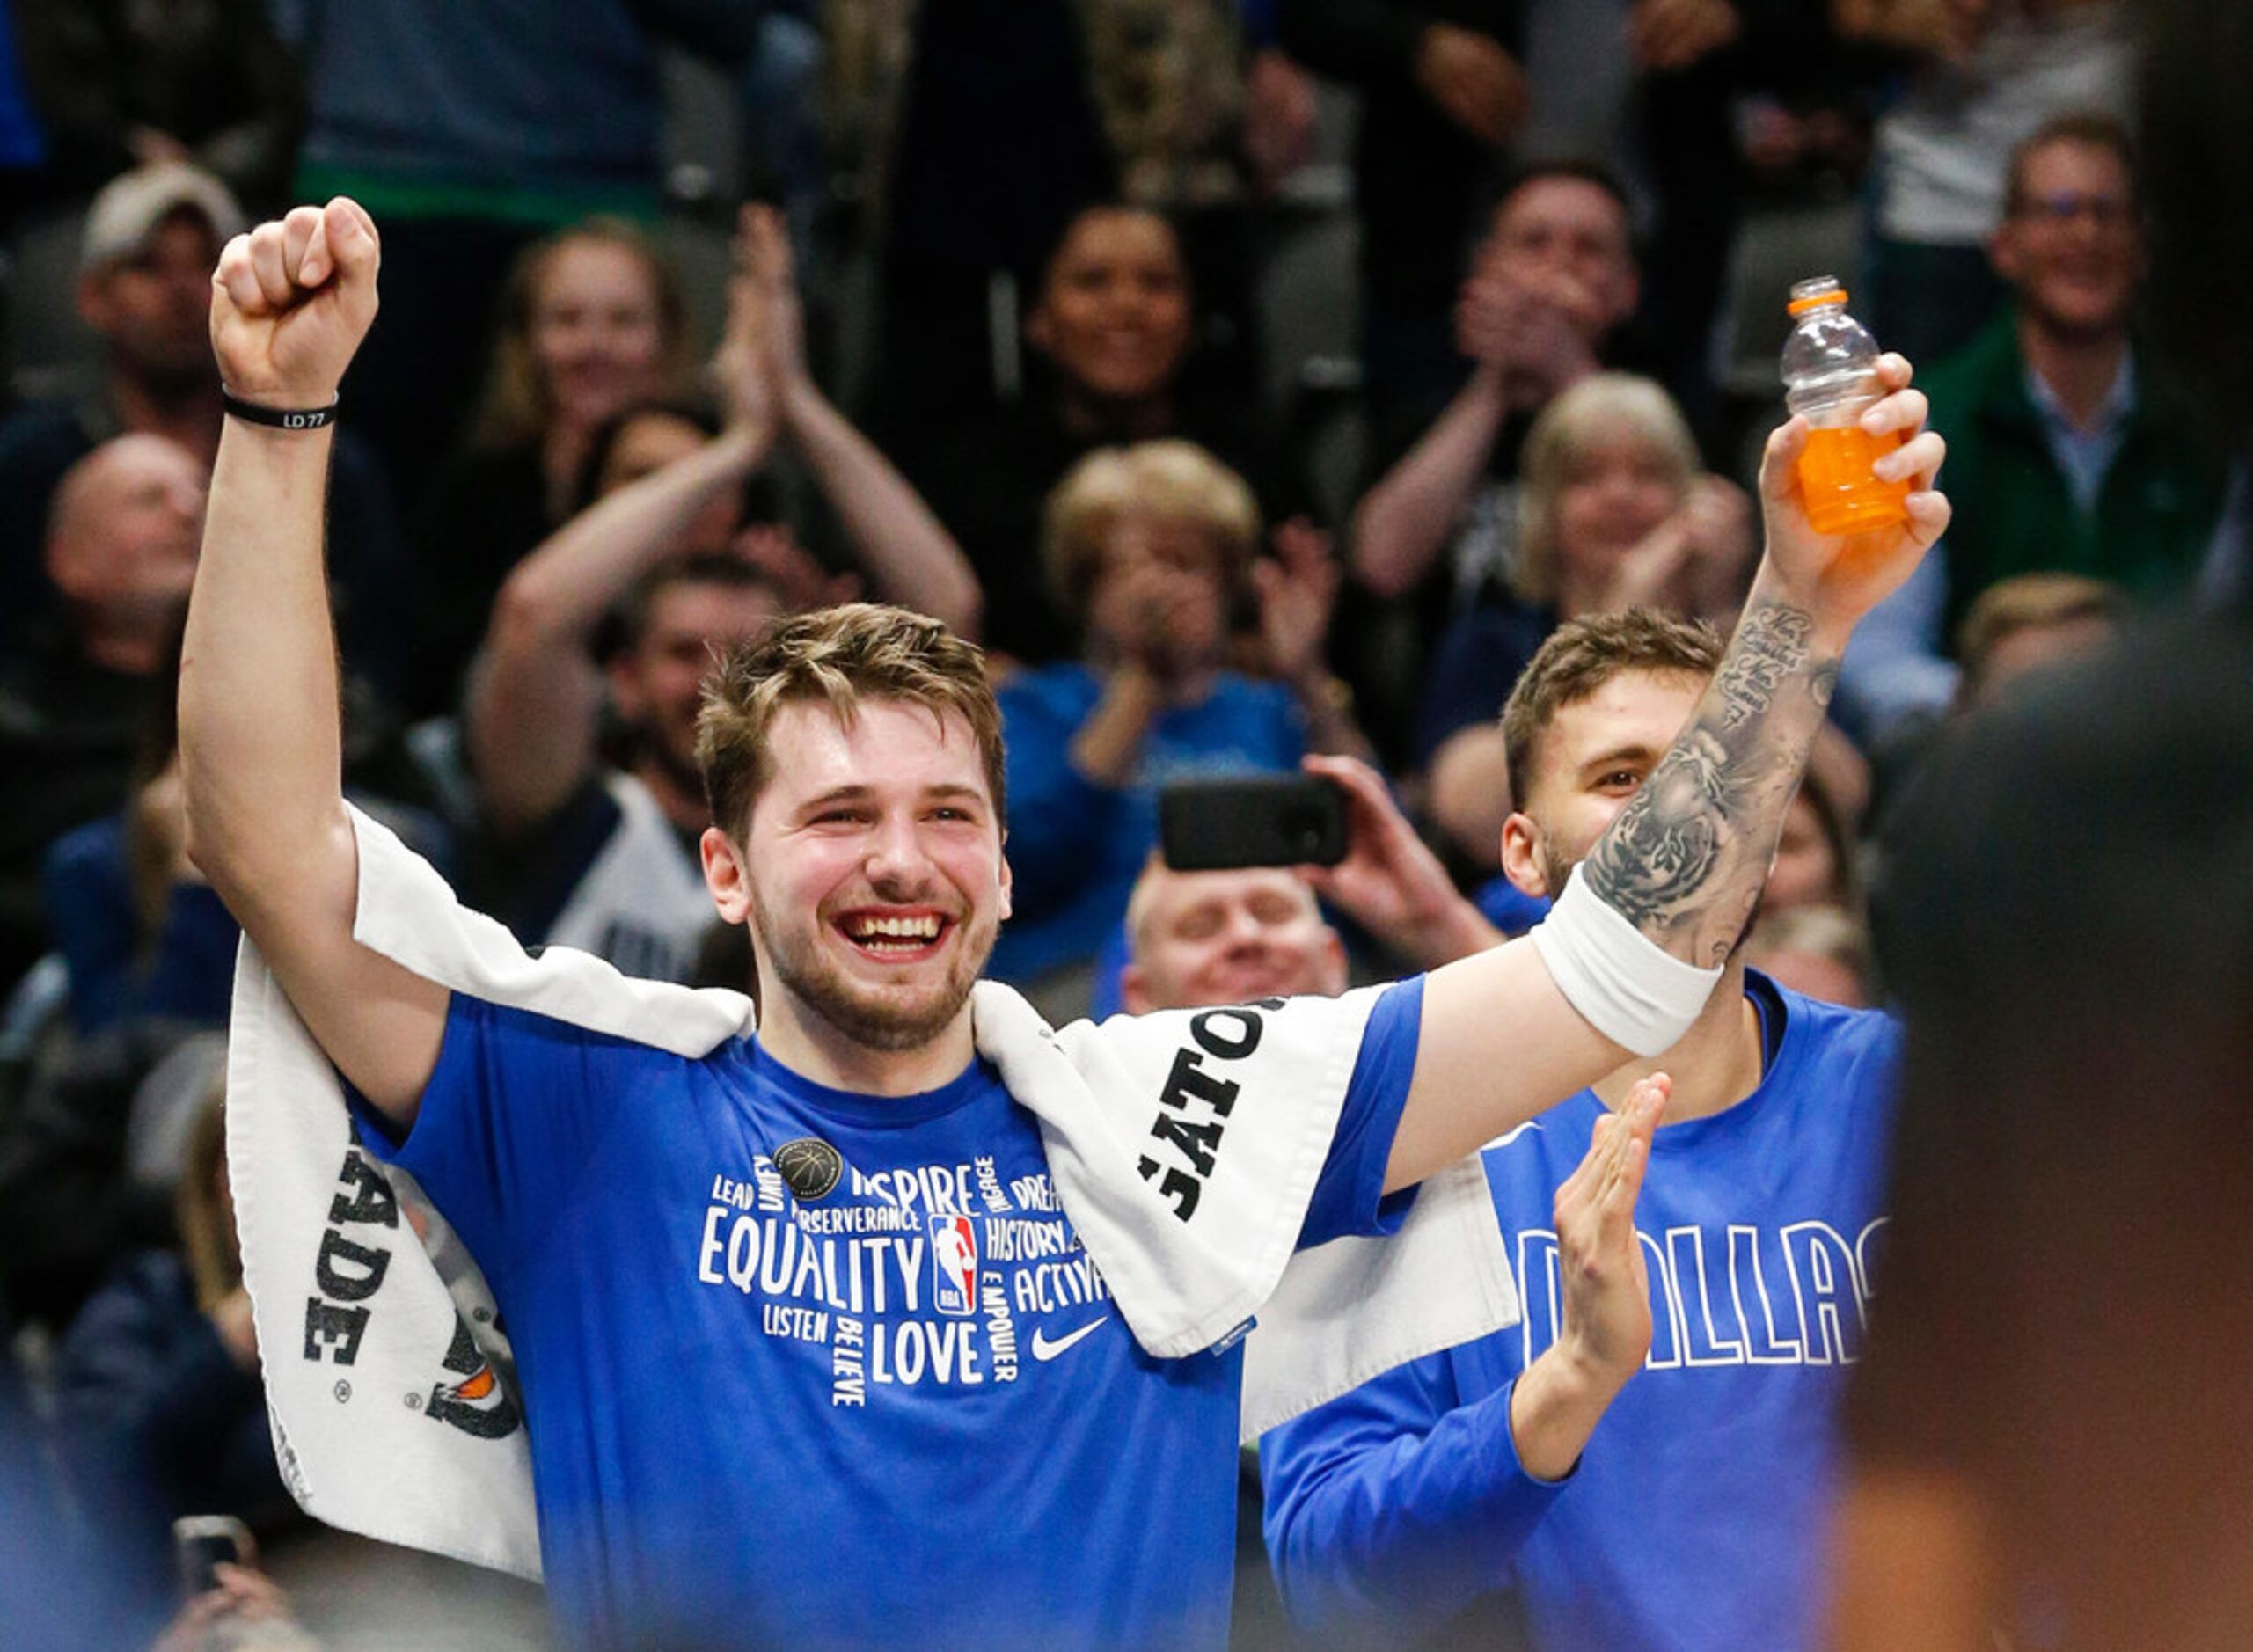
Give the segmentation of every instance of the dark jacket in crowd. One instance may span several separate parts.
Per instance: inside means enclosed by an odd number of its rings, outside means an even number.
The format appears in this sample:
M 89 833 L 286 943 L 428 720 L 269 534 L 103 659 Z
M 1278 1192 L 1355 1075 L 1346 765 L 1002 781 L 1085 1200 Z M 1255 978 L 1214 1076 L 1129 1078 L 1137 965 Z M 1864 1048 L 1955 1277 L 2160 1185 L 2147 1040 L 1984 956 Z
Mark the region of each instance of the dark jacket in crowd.
M 2162 596 L 2187 589 L 2201 565 L 2217 524 L 2223 496 L 2225 467 L 2171 414 L 2148 354 L 2138 358 L 2139 393 L 2091 513 L 2081 512 L 2052 454 L 2031 394 L 2013 315 L 2004 314 L 1969 347 L 1920 378 L 1931 403 L 1930 423 L 1949 443 L 1944 485 L 1956 509 L 1946 539 L 1949 587 L 1943 635 L 1950 638 L 1979 594 L 2004 579 L 2034 571 L 2064 571 L 2112 581 L 2144 596 Z
M 32 1071 L 19 1100 L 10 1097 L 0 1134 L 0 1291 L 25 1319 L 65 1327 L 123 1257 L 138 1249 L 171 1243 L 176 1224 L 170 1195 L 135 1181 L 125 1167 L 128 1128 L 136 1090 L 153 1067 L 199 1028 L 194 1024 L 144 1019 L 119 1022 L 92 1038 L 73 1042 Z
M 0 422 L 0 654 L 24 647 L 56 618 L 59 602 L 44 570 L 44 551 L 49 507 L 64 475 L 96 447 L 122 432 L 114 411 L 97 398 L 27 404 Z M 350 669 L 385 699 L 396 698 L 404 677 L 409 610 L 398 516 L 390 486 L 373 455 L 349 430 L 339 433 L 334 452 L 327 545 L 340 633 Z
M 8 8 L 26 86 L 49 143 L 45 186 L 60 194 L 84 197 L 140 161 L 129 140 L 135 128 L 161 133 L 189 146 L 195 162 L 221 177 L 245 200 L 256 206 L 277 206 L 287 179 L 302 116 L 301 83 L 295 62 L 275 35 L 265 0 L 194 0 L 194 4 L 147 4 L 132 0 L 50 0 Z
M 48 847 L 68 830 L 121 808 L 128 798 L 150 695 L 161 691 L 151 677 L 122 674 L 88 662 L 73 651 L 59 647 L 41 652 L 26 668 L 0 675 L 0 995 L 50 946 L 40 881 Z
M 260 1379 L 238 1364 L 198 1305 L 189 1269 L 178 1254 L 150 1250 L 128 1258 L 82 1310 L 57 1350 L 55 1367 L 56 1438 L 67 1483 L 140 1589 L 162 1600 L 172 1579 L 170 1523 L 184 1514 L 223 1514 L 269 1529 L 289 1517 L 292 1506 L 276 1468 Z
M 1409 6 L 1386 0 L 1280 0 L 1276 18 L 1281 43 L 1290 55 L 1314 71 L 1360 89 L 1364 106 L 1354 152 L 1364 257 L 1364 303 L 1393 314 L 1445 313 L 1452 302 L 1476 206 L 1498 166 L 1496 155 L 1436 108 L 1415 79 L 1415 55 L 1423 33 L 1433 23 L 1449 24 L 1487 35 L 1515 55 L 1522 52 L 1524 19 L 1519 0 L 1432 0 Z

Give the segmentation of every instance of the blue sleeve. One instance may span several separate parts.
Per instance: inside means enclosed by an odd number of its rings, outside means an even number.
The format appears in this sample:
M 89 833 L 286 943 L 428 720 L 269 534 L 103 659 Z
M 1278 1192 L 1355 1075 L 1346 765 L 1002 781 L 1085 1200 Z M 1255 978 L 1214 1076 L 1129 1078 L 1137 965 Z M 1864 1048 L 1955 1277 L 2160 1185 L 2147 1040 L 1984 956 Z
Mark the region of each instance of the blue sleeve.
M 1265 1435 L 1261 1444 L 1265 1538 L 1275 1575 L 1294 1624 L 1332 1635 L 1358 1631 L 1398 1644 L 1455 1616 L 1476 1598 L 1510 1583 L 1514 1554 L 1566 1482 L 1536 1480 L 1519 1464 L 1508 1423 L 1514 1384 L 1465 1404 L 1445 1355 L 1404 1365 Z
M 1914 713 L 1942 713 L 1953 699 L 1959 674 L 1957 665 L 1944 656 L 1946 640 L 1941 633 L 1949 587 L 1944 542 L 1935 545 L 1900 588 L 1864 618 L 1840 663 L 1839 689 L 1842 714 L 1852 720 L 1866 744 Z
M 1414 1200 L 1413 1188 L 1386 1196 L 1383 1190 L 1393 1144 L 1413 1077 L 1419 1040 L 1423 981 L 1420 975 L 1400 983 L 1381 994 L 1366 1022 L 1330 1150 L 1311 1199 L 1298 1244 L 1302 1250 L 1344 1235 L 1387 1234 L 1397 1230 Z
M 1514 938 L 1530 931 L 1547 915 L 1553 903 L 1548 898 L 1524 895 L 1503 875 L 1498 874 L 1480 888 L 1471 898 L 1480 911 L 1504 934 Z
M 1070 746 L 1090 708 L 1078 705 L 1063 683 L 1036 677 L 1014 683 L 1001 694 L 1007 763 L 1007 852 L 1014 883 L 1012 903 L 1020 918 L 1035 917 L 1067 902 L 1094 869 L 1088 848 L 1105 836 L 1107 824 L 1123 800 L 1123 793 L 1087 781 L 1071 762 Z
M 496 1288 L 568 1204 L 612 1115 L 646 1080 L 649 1067 L 677 1059 L 655 1050 L 531 1012 L 502 1007 L 457 991 L 451 998 L 438 1062 L 424 1089 L 412 1129 L 402 1140 L 387 1133 L 371 1114 L 360 1111 L 362 1144 L 375 1156 L 410 1172 L 461 1237 Z

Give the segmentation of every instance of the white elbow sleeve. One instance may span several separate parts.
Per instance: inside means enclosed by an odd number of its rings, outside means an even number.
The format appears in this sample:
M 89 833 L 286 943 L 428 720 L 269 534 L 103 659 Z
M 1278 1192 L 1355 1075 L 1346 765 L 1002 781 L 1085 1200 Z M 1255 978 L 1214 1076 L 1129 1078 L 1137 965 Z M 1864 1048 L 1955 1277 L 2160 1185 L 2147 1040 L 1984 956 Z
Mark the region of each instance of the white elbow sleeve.
M 1723 970 L 1686 964 L 1654 943 L 1593 890 L 1576 867 L 1549 915 L 1530 932 L 1554 981 L 1576 1011 L 1605 1036 L 1642 1056 L 1657 1056 L 1675 1044 L 1696 1020 Z

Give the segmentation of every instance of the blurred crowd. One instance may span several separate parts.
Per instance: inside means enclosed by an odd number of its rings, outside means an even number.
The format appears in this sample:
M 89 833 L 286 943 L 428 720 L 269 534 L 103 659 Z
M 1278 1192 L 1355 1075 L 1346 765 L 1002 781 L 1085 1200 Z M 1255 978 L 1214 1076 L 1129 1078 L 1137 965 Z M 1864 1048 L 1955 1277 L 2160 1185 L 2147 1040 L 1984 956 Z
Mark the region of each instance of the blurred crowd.
M 2144 335 L 2147 230 L 2132 19 L 2112 0 L 15 0 L 0 23 L 0 1525 L 94 1531 L 107 1591 L 55 1632 L 119 1642 L 395 1644 L 355 1617 L 353 1579 L 382 1578 L 395 1614 L 447 1598 L 496 1638 L 539 1634 L 530 1599 L 451 1585 L 296 1515 L 269 1444 L 222 1153 L 224 1036 L 238 931 L 187 856 L 172 691 L 223 402 L 207 335 L 210 270 L 228 238 L 290 203 L 351 194 L 381 228 L 383 312 L 343 391 L 328 542 L 345 693 L 347 787 L 530 946 L 574 944 L 638 974 L 742 987 L 748 947 L 712 917 L 695 843 L 710 817 L 694 757 L 699 682 L 714 653 L 804 609 L 860 596 L 925 610 L 985 646 L 1005 711 L 1013 909 L 992 967 L 1055 1019 L 1156 1003 L 1128 920 L 1167 783 L 1357 758 L 1451 883 L 1500 934 L 1523 932 L 1547 904 L 1503 863 L 1512 768 L 1501 708 L 1558 627 L 1634 607 L 1730 629 L 1757 560 L 1756 465 L 1782 406 L 1775 365 L 1791 281 L 1826 272 L 1930 397 L 1955 522 L 1916 578 L 1858 634 L 1748 947 L 1751 963 L 1789 988 L 1847 1006 L 1886 1002 L 1891 839 L 1935 804 L 1920 778 L 1954 722 L 2162 602 L 2243 596 L 2242 468 Z M 249 1568 L 180 1607 L 171 1522 L 209 1513 L 243 1521 L 311 1629 Z M 1386 980 L 1420 962 L 1415 934 L 1334 905 L 1339 979 Z M 1297 945 L 1306 912 L 1284 897 L 1225 915 L 1237 969 Z

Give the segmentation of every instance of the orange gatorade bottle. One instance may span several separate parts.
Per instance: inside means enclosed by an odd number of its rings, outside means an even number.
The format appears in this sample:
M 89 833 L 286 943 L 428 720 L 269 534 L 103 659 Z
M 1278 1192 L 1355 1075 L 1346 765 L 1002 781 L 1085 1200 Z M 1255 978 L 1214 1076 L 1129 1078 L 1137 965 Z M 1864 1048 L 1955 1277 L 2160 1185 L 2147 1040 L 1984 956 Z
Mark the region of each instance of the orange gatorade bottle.
M 1859 417 L 1882 394 L 1874 373 L 1879 350 L 1870 333 L 1844 311 L 1847 295 L 1836 278 L 1822 276 L 1794 284 L 1788 311 L 1796 322 L 1782 352 L 1781 369 L 1789 411 L 1806 416 L 1813 429 L 1798 466 L 1810 524 L 1820 533 L 1842 535 L 1906 522 L 1908 482 L 1882 482 L 1872 471 L 1875 458 L 1900 442 L 1898 435 L 1874 437 L 1859 428 Z

